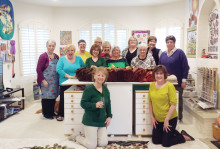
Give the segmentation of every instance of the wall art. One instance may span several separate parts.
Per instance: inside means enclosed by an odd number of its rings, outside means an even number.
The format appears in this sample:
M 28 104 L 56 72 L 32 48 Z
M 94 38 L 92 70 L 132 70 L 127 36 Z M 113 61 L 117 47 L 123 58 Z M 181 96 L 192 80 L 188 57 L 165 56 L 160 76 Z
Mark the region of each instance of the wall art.
M 140 44 L 144 42 L 145 43 L 147 43 L 147 40 L 150 35 L 150 30 L 144 30 L 146 31 L 139 30 L 136 30 L 132 31 L 132 36 L 133 36 L 138 40 L 138 44 Z

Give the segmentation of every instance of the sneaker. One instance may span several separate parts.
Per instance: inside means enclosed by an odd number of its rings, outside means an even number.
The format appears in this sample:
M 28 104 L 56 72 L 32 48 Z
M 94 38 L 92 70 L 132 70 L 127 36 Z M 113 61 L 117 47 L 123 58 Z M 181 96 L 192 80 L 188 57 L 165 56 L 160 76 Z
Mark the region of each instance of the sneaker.
M 76 142 L 76 137 L 81 134 L 77 133 L 73 133 L 72 135 L 68 136 L 68 140 Z

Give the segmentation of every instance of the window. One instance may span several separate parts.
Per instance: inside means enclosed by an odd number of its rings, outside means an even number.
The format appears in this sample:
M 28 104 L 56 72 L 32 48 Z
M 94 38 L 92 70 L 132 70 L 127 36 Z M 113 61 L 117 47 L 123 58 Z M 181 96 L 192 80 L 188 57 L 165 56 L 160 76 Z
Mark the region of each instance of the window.
M 166 51 L 166 44 L 165 39 L 167 35 L 174 35 L 176 39 L 175 47 L 178 48 L 182 47 L 181 46 L 181 39 L 182 41 L 181 36 L 182 38 L 181 31 L 181 27 L 177 26 L 173 26 L 175 27 L 164 27 L 156 28 L 155 33 L 156 38 L 157 36 L 157 48 L 161 49 L 162 51 Z
M 46 48 L 46 43 L 49 38 L 50 34 L 48 29 L 39 28 L 34 26 L 30 27 L 26 27 L 28 26 L 24 27 L 20 27 L 19 34 L 20 32 L 20 36 L 21 54 L 22 72 L 23 76 L 28 76 L 35 75 L 36 73 L 36 67 L 40 54 L 47 51 Z
M 90 48 L 94 42 L 94 41 L 97 37 L 101 37 L 103 42 L 105 41 L 109 41 L 112 47 L 113 46 L 116 44 L 120 47 L 121 51 L 125 48 L 126 48 L 127 44 L 127 29 L 123 28 L 121 29 L 117 26 L 114 24 L 92 24 L 90 28 L 89 26 L 88 29 L 81 29 L 80 32 L 80 39 L 84 39 L 85 40 L 87 44 L 86 49 L 86 51 L 89 51 Z

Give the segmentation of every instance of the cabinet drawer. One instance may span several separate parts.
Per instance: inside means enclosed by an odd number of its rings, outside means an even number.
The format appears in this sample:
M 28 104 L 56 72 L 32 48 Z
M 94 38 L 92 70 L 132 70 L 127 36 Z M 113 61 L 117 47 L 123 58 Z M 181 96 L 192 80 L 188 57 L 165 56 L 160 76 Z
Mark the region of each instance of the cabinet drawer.
M 82 123 L 81 125 L 64 125 L 64 134 L 67 135 L 78 134 L 81 133 L 79 132 L 84 133 L 83 127 Z
M 72 115 L 77 114 L 84 114 L 84 109 L 65 109 L 64 113 L 67 114 L 74 114 Z
M 149 125 L 136 125 L 136 130 L 135 128 L 136 135 L 152 135 L 152 125 L 151 124 Z
M 148 92 L 146 93 L 136 93 L 136 98 L 138 98 L 147 99 L 148 97 Z
M 150 109 L 136 109 L 136 114 L 145 114 L 143 115 L 150 113 L 149 110 Z
M 136 109 L 145 109 L 149 110 L 149 104 L 144 103 L 146 104 L 142 103 L 140 104 L 136 104 Z
M 136 124 L 151 124 L 151 120 L 149 112 L 148 114 L 136 114 Z
M 65 98 L 64 101 L 66 103 L 80 103 L 81 102 L 81 98 L 71 98 L 73 99 L 69 98 Z
M 84 93 L 64 93 L 65 100 L 66 98 L 75 99 L 81 99 L 82 98 L 82 94 Z
M 136 104 L 140 103 L 139 104 L 141 103 L 144 104 L 148 104 L 148 99 L 146 98 L 136 98 Z
M 65 116 L 64 124 L 81 124 L 82 120 L 83 114 L 72 114 L 68 113 L 70 114 L 65 113 L 64 112 Z
M 77 104 L 68 104 L 70 103 L 66 104 L 68 103 L 64 104 L 64 108 L 67 109 L 65 108 L 70 109 L 74 109 L 72 108 L 77 109 L 82 109 L 82 108 L 79 103 Z

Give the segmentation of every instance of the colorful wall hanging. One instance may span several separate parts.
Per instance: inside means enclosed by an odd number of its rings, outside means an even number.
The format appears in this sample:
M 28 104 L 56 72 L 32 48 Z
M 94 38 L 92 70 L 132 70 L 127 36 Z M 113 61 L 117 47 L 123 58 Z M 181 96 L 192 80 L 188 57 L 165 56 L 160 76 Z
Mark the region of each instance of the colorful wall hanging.
M 199 11 L 199 0 L 189 0 L 189 16 L 190 14 L 189 19 L 189 27 L 192 27 L 197 25 L 197 18 Z
M 194 58 L 196 57 L 196 41 L 197 33 L 196 26 L 192 27 L 187 29 L 187 57 Z
M 216 59 L 218 58 L 218 35 L 219 37 L 218 33 L 219 19 L 218 11 L 219 10 L 215 9 L 210 13 L 209 20 L 209 37 L 208 50 L 208 54 L 210 54 L 211 58 Z
M 13 7 L 10 1 L 8 0 L 0 0 L 0 36 L 2 39 L 9 40 L 13 37 L 14 33 L 14 14 Z
M 64 50 L 65 48 L 64 47 L 60 47 L 60 57 L 63 56 L 65 56 L 65 51 Z
M 60 45 L 65 45 L 72 44 L 72 31 L 60 31 Z
M 134 31 L 136 30 L 132 31 L 132 36 L 133 36 L 138 40 L 138 44 L 141 44 L 143 42 L 147 43 L 147 40 L 150 35 L 150 30 L 140 31 L 141 30 Z

